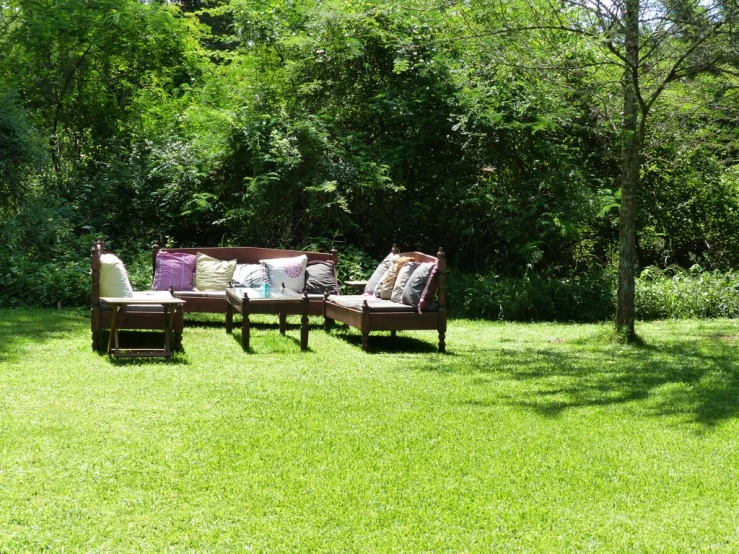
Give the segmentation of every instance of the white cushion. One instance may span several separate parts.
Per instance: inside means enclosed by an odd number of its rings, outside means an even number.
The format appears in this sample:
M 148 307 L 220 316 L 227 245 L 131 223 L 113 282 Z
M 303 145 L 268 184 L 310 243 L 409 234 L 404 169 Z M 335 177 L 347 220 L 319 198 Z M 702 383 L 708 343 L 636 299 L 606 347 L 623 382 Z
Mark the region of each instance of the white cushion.
M 112 254 L 107 253 L 100 256 L 100 296 L 103 297 L 129 298 L 133 296 L 133 290 L 125 267 L 122 261 L 116 256 Z
M 301 291 L 305 284 L 305 271 L 307 263 L 307 255 L 301 255 L 295 257 L 285 258 L 265 259 L 260 261 L 267 269 L 271 287 L 281 287 L 284 282 L 285 287 L 296 292 Z

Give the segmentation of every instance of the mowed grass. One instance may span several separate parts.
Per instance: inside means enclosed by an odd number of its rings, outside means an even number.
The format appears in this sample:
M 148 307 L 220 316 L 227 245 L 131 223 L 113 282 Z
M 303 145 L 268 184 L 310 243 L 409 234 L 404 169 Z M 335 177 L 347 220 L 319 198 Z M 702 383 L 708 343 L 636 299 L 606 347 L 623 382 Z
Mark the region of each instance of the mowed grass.
M 266 318 L 252 328 L 252 352 L 242 352 L 238 330 L 228 336 L 217 319 L 186 322 L 183 353 L 170 360 L 113 360 L 90 351 L 89 320 L 84 313 L 68 311 L 0 310 L 0 552 L 739 552 L 739 320 L 661 322 L 637 325 L 644 346 L 622 346 L 612 340 L 611 325 L 511 324 L 452 320 L 447 337 L 448 355 L 437 354 L 435 332 L 372 336 L 373 352 L 363 354 L 356 331 L 337 329 L 326 335 L 316 318 L 310 334 L 310 352 L 300 352 L 297 319 L 282 338 L 273 319 Z

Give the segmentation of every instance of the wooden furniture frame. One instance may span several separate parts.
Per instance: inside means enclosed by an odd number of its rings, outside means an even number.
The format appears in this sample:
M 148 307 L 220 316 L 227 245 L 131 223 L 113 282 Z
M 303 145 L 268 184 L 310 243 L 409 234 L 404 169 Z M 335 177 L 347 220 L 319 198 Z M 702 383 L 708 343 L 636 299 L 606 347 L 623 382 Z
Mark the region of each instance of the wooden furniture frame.
M 199 252 L 221 260 L 230 260 L 234 259 L 240 264 L 256 264 L 261 260 L 306 255 L 308 263 L 316 261 L 331 261 L 336 269 L 338 262 L 338 254 L 335 248 L 329 253 L 260 248 L 254 247 L 203 247 L 201 248 L 160 248 L 172 253 L 186 253 L 195 255 Z M 226 301 L 224 296 L 216 297 L 205 294 L 199 296 L 193 292 L 189 292 L 180 296 L 186 301 L 185 312 L 226 313 Z M 310 315 L 323 315 L 323 298 L 321 294 L 310 298 Z M 152 252 L 152 277 L 156 270 L 156 257 L 160 249 L 159 245 L 154 245 Z M 179 298 L 178 291 L 174 291 L 173 295 Z
M 324 303 L 324 315 L 326 328 L 328 331 L 336 320 L 359 329 L 362 334 L 362 349 L 366 352 L 369 348 L 369 338 L 370 332 L 383 330 L 391 331 L 392 336 L 402 330 L 437 330 L 439 339 L 439 352 L 445 352 L 446 346 L 445 340 L 447 324 L 447 316 L 445 292 L 446 280 L 446 257 L 441 247 L 435 257 L 419 252 L 405 252 L 398 254 L 402 257 L 412 257 L 419 262 L 432 262 L 437 263 L 437 299 L 436 303 L 438 307 L 435 311 L 426 311 L 422 313 L 405 311 L 393 311 L 373 309 L 365 299 L 361 309 L 338 305 L 327 294 Z M 355 282 L 354 286 L 359 289 L 363 282 Z M 393 253 L 397 253 L 397 248 L 393 246 Z
M 111 306 L 113 312 L 110 327 L 110 334 L 107 352 L 115 357 L 171 357 L 173 353 L 171 347 L 173 333 L 174 335 L 175 316 L 185 302 L 183 300 L 171 297 L 165 291 L 164 295 L 155 295 L 135 294 L 132 298 L 110 297 L 101 297 L 100 301 Z M 138 308 L 142 306 L 161 306 L 162 310 L 164 335 L 164 343 L 163 348 L 159 349 L 146 348 L 142 349 L 121 349 L 119 344 L 118 323 L 120 315 L 131 306 Z
M 242 314 L 242 348 L 248 352 L 250 341 L 250 324 L 249 315 L 254 314 L 277 314 L 279 318 L 279 329 L 281 334 L 286 335 L 286 315 L 301 315 L 301 350 L 307 350 L 309 329 L 308 322 L 308 316 L 310 312 L 310 301 L 307 295 L 301 295 L 288 289 L 283 289 L 276 292 L 271 292 L 268 297 L 263 297 L 260 289 L 241 287 L 227 288 L 226 295 L 227 304 L 226 317 L 226 332 L 230 334 L 233 328 L 233 311 Z
M 103 240 L 98 240 L 91 249 L 91 275 L 92 283 L 91 306 L 91 324 L 92 348 L 96 351 L 101 351 L 100 336 L 100 330 L 110 329 L 113 321 L 114 310 L 107 310 L 101 309 L 100 298 L 100 256 L 105 253 Z M 165 330 L 163 311 L 156 310 L 156 307 L 138 304 L 133 306 L 129 306 L 118 314 L 116 318 L 116 330 L 125 329 L 142 329 Z M 180 309 L 175 311 L 172 329 L 174 336 L 174 350 L 181 350 L 183 323 L 183 313 Z

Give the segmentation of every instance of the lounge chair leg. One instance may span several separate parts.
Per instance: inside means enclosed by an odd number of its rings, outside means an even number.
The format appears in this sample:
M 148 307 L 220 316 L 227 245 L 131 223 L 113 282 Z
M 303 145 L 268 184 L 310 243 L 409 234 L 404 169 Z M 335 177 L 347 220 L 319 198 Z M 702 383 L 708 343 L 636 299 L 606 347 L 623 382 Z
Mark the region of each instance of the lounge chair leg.
M 362 350 L 366 352 L 367 351 L 369 350 L 369 333 L 363 333 L 362 336 Z
M 335 322 L 335 320 L 330 318 L 325 317 L 324 320 L 324 331 L 329 332 L 333 326 Z
M 396 337 L 397 333 L 397 331 L 395 330 L 391 330 L 391 337 Z
M 93 351 L 99 351 L 100 345 L 100 333 L 98 332 L 93 332 L 92 335 L 92 347 Z
M 445 350 L 445 332 L 440 331 L 439 334 L 439 352 L 444 354 Z

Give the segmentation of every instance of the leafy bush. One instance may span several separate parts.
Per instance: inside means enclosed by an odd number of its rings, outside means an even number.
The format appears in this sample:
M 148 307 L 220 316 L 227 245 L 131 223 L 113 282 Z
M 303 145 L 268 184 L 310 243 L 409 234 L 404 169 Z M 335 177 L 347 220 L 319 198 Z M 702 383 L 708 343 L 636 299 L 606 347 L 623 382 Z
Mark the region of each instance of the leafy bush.
M 688 271 L 673 266 L 662 270 L 652 267 L 646 268 L 638 278 L 636 290 L 636 312 L 638 318 L 644 320 L 674 318 L 686 318 L 739 317 L 739 274 L 732 272 L 723 273 L 717 270 L 705 272 L 700 266 L 694 265 Z
M 601 321 L 611 318 L 615 312 L 614 282 L 608 277 L 557 279 L 545 278 L 528 271 L 520 278 L 510 278 L 491 275 L 458 273 L 452 270 L 449 274 L 447 290 L 447 301 L 450 312 L 454 317 L 462 317 L 517 321 Z

